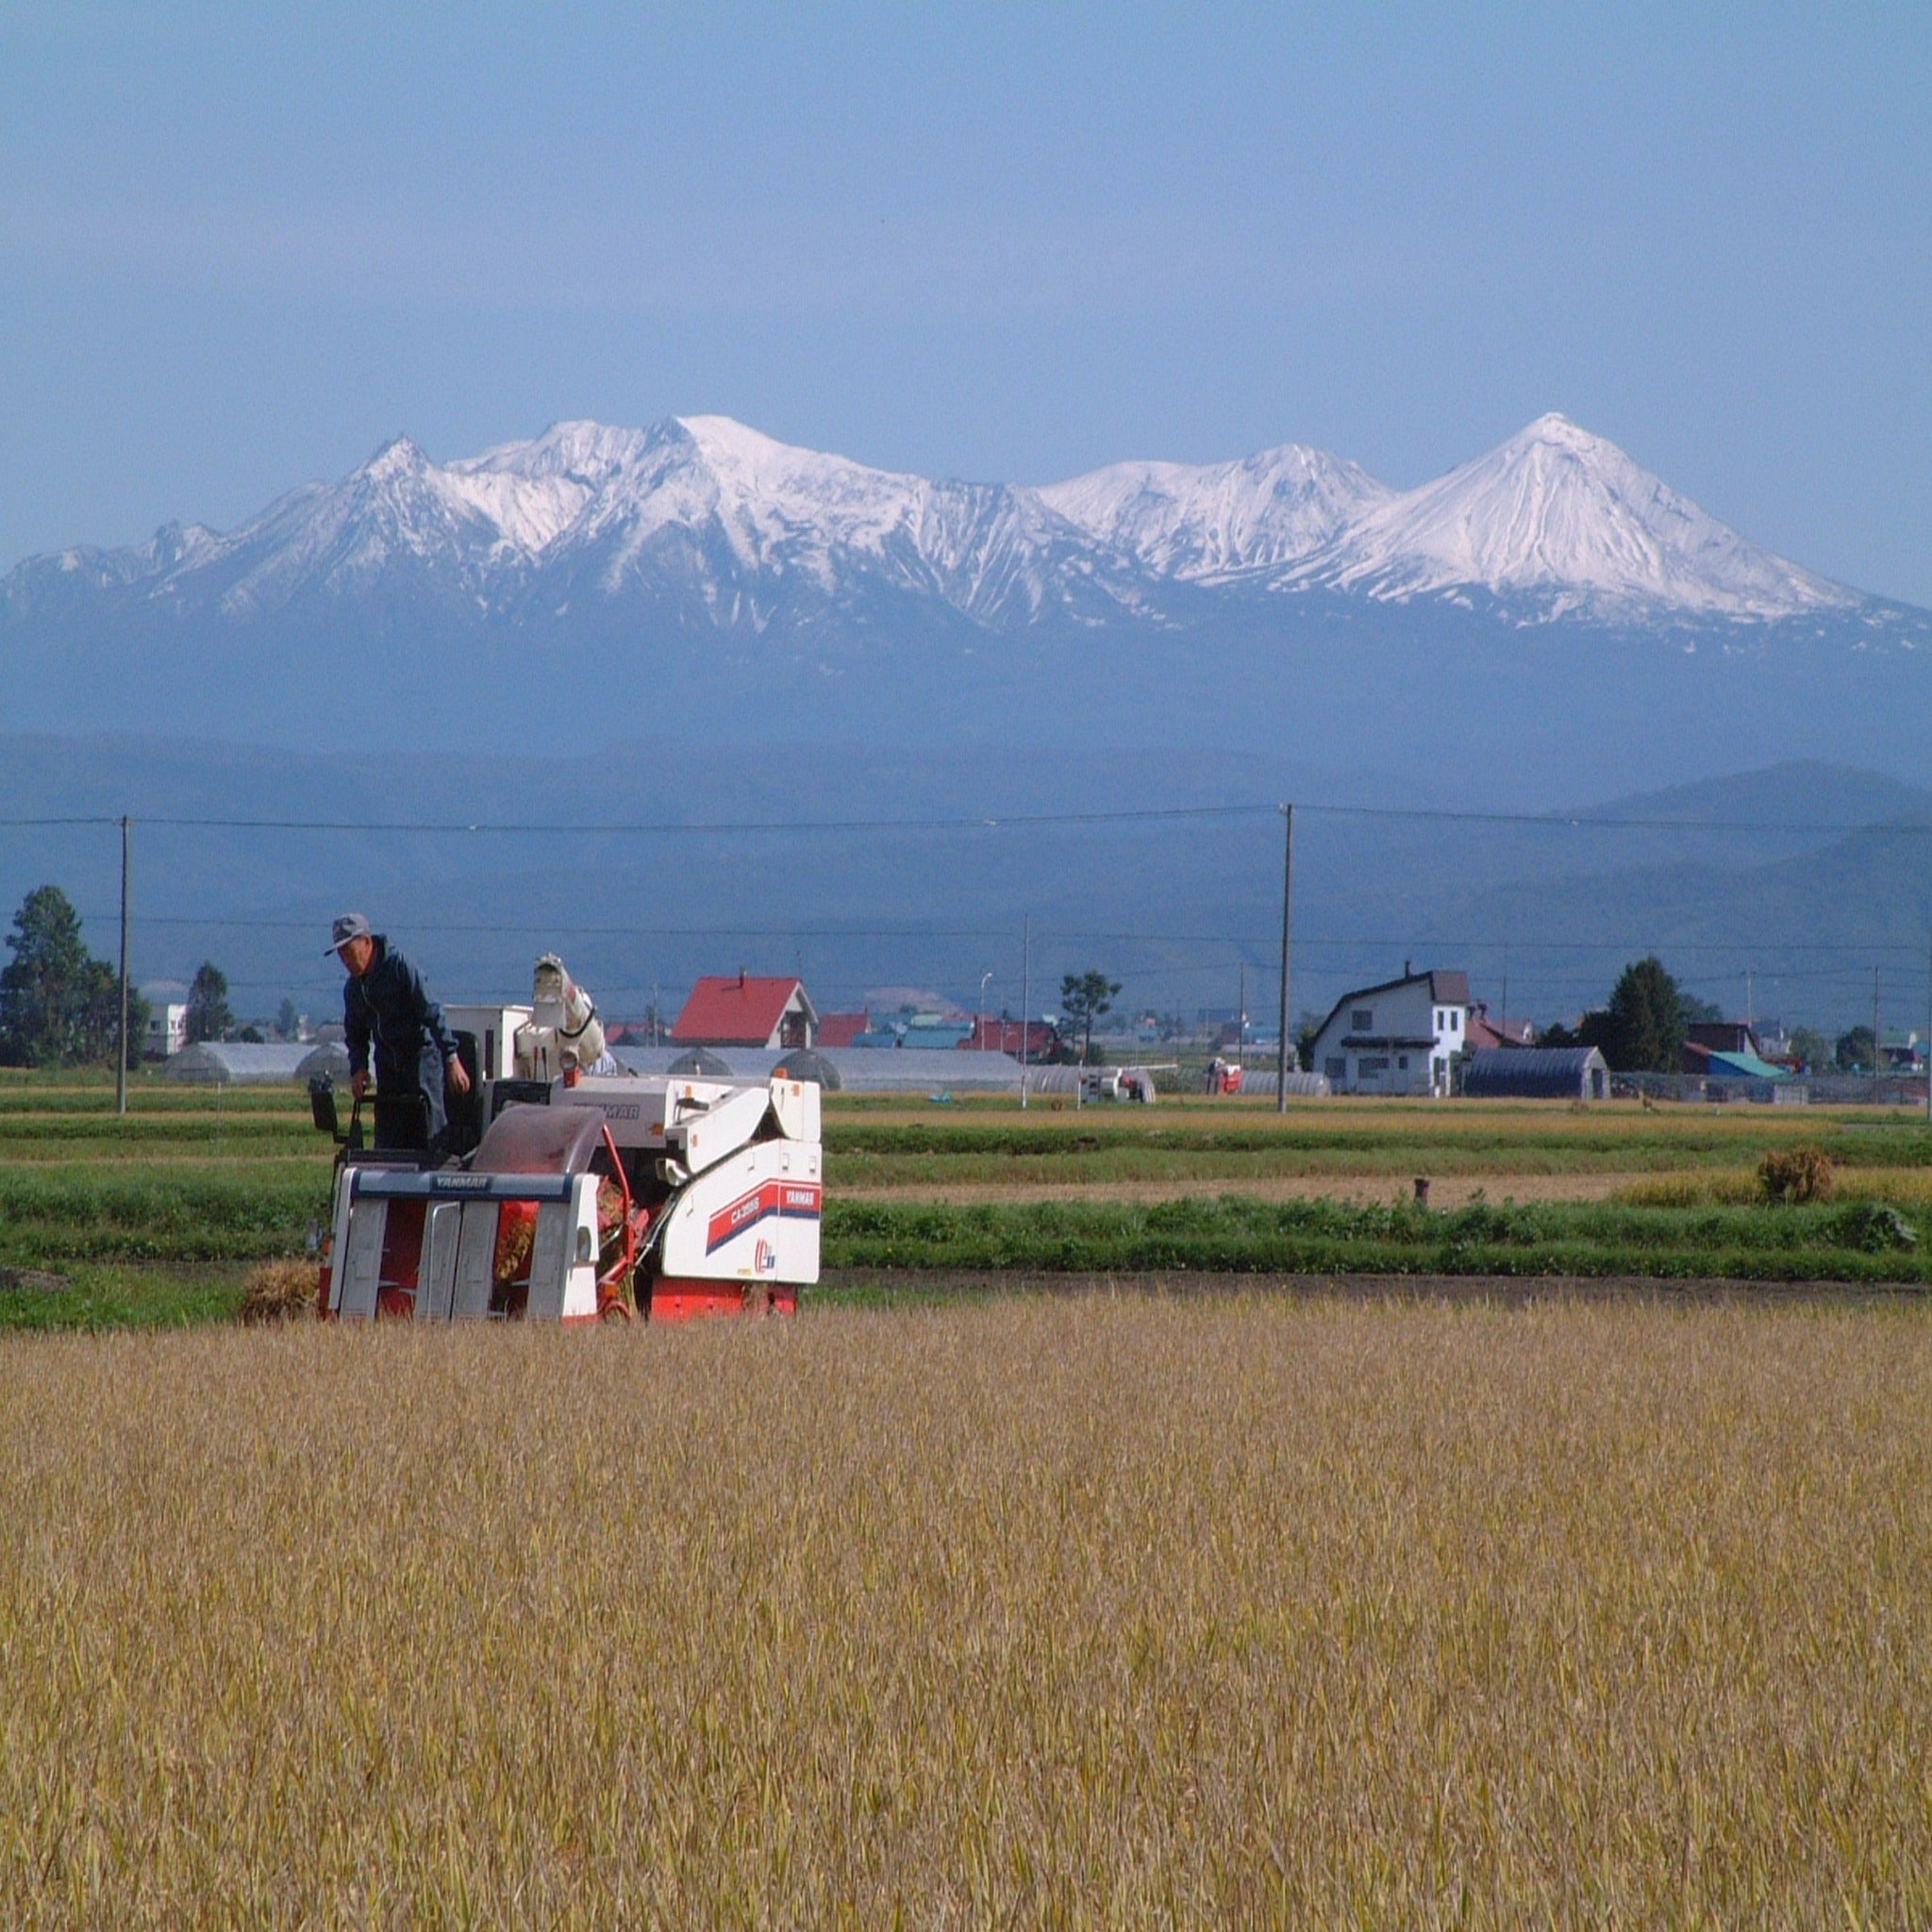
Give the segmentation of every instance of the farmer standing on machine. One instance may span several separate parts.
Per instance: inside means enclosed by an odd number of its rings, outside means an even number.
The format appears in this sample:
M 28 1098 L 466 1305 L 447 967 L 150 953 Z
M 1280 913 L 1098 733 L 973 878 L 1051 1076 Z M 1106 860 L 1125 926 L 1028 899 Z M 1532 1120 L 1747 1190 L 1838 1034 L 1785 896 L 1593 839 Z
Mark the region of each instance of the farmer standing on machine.
M 350 1059 L 352 1094 L 359 1100 L 369 1091 L 373 1045 L 376 1096 L 374 1144 L 377 1149 L 416 1150 L 440 1158 L 447 1149 L 448 1135 L 444 1083 L 458 1096 L 468 1093 L 470 1081 L 441 1011 L 414 967 L 372 929 L 366 915 L 350 911 L 333 921 L 331 947 L 349 974 L 344 988 L 344 1025 Z

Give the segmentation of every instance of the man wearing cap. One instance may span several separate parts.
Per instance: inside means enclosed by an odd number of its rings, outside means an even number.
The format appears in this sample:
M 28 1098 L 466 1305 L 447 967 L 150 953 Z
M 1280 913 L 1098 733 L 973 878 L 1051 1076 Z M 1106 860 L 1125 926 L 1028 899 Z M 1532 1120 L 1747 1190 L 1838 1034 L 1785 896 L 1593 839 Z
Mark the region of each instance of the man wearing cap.
M 331 947 L 349 974 L 344 988 L 344 1023 L 351 1067 L 351 1091 L 358 1100 L 369 1091 L 372 1045 L 377 1100 L 374 1144 L 378 1148 L 442 1153 L 448 1141 L 444 1085 L 462 1096 L 471 1084 L 441 1013 L 414 967 L 373 930 L 365 914 L 352 912 L 340 915 L 333 924 Z

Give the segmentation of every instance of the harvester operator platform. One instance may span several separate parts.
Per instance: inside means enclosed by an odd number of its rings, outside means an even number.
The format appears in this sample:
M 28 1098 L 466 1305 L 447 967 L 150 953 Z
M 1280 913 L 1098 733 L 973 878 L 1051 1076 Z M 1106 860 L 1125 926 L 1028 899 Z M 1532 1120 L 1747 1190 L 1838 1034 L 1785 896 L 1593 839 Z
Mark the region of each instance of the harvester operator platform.
M 437 1158 L 446 1152 L 449 1136 L 444 1085 L 459 1096 L 469 1092 L 470 1079 L 441 1010 L 415 968 L 373 929 L 365 915 L 351 911 L 334 920 L 330 948 L 345 967 L 344 1025 L 350 1059 L 352 1094 L 359 1101 L 370 1090 L 372 1048 L 376 1098 L 374 1143 L 376 1148 L 423 1151 Z

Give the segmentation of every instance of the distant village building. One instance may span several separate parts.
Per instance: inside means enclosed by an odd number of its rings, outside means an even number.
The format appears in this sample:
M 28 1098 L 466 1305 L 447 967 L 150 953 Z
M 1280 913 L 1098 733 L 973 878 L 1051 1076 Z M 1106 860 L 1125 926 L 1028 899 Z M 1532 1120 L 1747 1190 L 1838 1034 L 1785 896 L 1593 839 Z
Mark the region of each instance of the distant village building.
M 901 1034 L 900 1044 L 901 1049 L 954 1050 L 971 1045 L 975 1024 L 972 1019 L 924 1013 L 911 1016 Z
M 1536 1039 L 1535 1027 L 1528 1019 L 1491 1017 L 1485 1004 L 1479 1001 L 1474 1003 L 1466 1024 L 1466 1051 L 1471 1053 L 1489 1048 L 1519 1049 L 1534 1046 Z
M 1706 1072 L 1700 1057 L 1695 1065 L 1690 1049 L 1702 1049 L 1705 1058 L 1713 1053 L 1739 1054 L 1761 1057 L 1761 1047 L 1755 1029 L 1748 1022 L 1693 1022 L 1686 1027 L 1685 1045 L 1687 1052 L 1680 1071 L 1688 1073 Z
M 1031 1064 L 1041 1064 L 1050 1060 L 1062 1044 L 1058 1028 L 1046 1020 L 1023 1023 L 1012 1018 L 977 1018 L 961 1044 L 967 1050 L 1003 1053 L 1018 1058 L 1024 1057 Z
M 822 1016 L 815 1031 L 815 1046 L 821 1050 L 842 1049 L 852 1046 L 860 1035 L 869 1031 L 873 1023 L 869 1010 L 857 1013 L 826 1014 Z
M 777 1050 L 813 1046 L 818 1016 L 798 977 L 758 977 L 741 971 L 736 976 L 700 977 L 672 1030 L 671 1039 L 677 1046 L 750 1046 Z
M 1467 973 L 1457 971 L 1406 972 L 1400 978 L 1347 993 L 1335 1007 L 1315 1036 L 1311 1070 L 1325 1076 L 1335 1092 L 1446 1096 L 1451 1091 L 1451 1061 L 1465 1050 L 1471 1002 Z

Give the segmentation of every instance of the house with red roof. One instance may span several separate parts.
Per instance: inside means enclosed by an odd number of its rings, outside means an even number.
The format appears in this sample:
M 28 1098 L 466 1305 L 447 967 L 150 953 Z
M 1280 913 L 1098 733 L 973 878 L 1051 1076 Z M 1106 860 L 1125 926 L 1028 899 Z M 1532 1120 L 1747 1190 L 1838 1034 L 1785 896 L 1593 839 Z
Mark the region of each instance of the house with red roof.
M 671 1040 L 680 1045 L 755 1047 L 780 1051 L 813 1045 L 818 1016 L 799 978 L 751 976 L 742 970 L 736 975 L 700 977 L 672 1029 Z
M 823 1015 L 817 1025 L 814 1045 L 821 1050 L 849 1048 L 860 1035 L 871 1030 L 872 1021 L 870 1011 Z
M 1479 1050 L 1529 1048 L 1535 1046 L 1535 1032 L 1532 1023 L 1525 1019 L 1491 1017 L 1486 1003 L 1476 1001 L 1469 1014 L 1466 1025 L 1464 1052 L 1472 1053 Z

